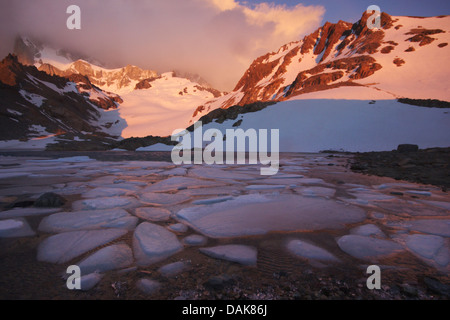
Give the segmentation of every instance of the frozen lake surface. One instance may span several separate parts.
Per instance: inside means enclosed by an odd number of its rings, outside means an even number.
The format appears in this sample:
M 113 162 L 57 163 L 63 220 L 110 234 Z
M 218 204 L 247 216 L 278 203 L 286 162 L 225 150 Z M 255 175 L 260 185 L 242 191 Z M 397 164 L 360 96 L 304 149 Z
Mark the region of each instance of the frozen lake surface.
M 166 277 L 195 271 L 197 266 L 186 261 L 190 256 L 222 263 L 235 263 L 238 268 L 260 268 L 262 264 L 260 247 L 275 235 L 279 241 L 272 243 L 278 251 L 301 263 L 324 267 L 381 263 L 395 267 L 416 269 L 418 261 L 431 270 L 448 276 L 450 269 L 450 195 L 433 186 L 401 182 L 388 178 L 366 176 L 351 172 L 347 167 L 347 156 L 320 154 L 287 154 L 282 156 L 278 174 L 270 177 L 259 175 L 259 165 L 198 165 L 176 166 L 170 162 L 137 160 L 101 161 L 85 156 L 58 158 L 0 156 L 0 201 L 3 208 L 0 214 L 0 239 L 33 239 L 38 242 L 36 250 L 36 261 L 60 265 L 62 270 L 74 263 L 81 266 L 85 288 L 93 288 L 104 280 L 105 274 L 155 266 L 162 268 L 158 274 Z M 16 203 L 35 200 L 46 191 L 62 195 L 69 201 L 61 208 L 11 207 Z M 133 286 L 145 292 L 153 292 L 164 285 L 150 273 Z M 270 256 L 264 259 L 278 259 Z

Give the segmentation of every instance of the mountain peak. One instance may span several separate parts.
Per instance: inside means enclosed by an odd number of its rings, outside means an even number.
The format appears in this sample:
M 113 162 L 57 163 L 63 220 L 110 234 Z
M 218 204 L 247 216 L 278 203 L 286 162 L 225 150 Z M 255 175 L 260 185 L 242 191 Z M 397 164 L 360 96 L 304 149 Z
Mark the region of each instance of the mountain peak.
M 336 23 L 327 22 L 321 27 L 301 40 L 285 44 L 277 51 L 256 58 L 241 78 L 232 92 L 227 95 L 209 102 L 201 107 L 192 121 L 208 112 L 217 108 L 227 108 L 234 105 L 243 106 L 257 102 L 276 102 L 295 98 L 300 95 L 315 92 L 323 92 L 341 87 L 364 87 L 371 90 L 352 90 L 352 92 L 366 92 L 371 97 L 398 98 L 403 97 L 447 99 L 445 85 L 446 73 L 441 66 L 446 63 L 450 40 L 449 17 L 414 18 L 408 17 L 394 17 L 382 12 L 380 28 L 369 28 L 367 22 L 371 15 L 365 12 L 355 24 L 340 20 Z M 433 71 L 433 80 L 424 80 L 423 76 Z M 426 88 L 426 96 L 418 96 L 423 94 Z

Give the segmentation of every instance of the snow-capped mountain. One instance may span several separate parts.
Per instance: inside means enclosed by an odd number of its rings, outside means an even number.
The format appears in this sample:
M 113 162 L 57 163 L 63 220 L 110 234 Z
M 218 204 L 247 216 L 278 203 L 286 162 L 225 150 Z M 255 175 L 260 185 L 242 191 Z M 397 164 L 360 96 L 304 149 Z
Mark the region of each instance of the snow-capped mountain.
M 87 77 L 77 74 L 66 77 L 52 76 L 38 70 L 33 66 L 21 65 L 16 56 L 10 55 L 0 62 L 0 125 L 1 148 L 39 148 L 48 144 L 66 140 L 87 141 L 94 139 L 108 142 L 117 140 L 126 124 L 120 117 L 117 107 L 122 101 L 118 95 L 105 92 L 92 84 Z
M 109 69 L 102 67 L 102 64 L 92 58 L 79 55 L 63 50 L 53 48 L 47 45 L 42 44 L 38 41 L 30 39 L 26 37 L 17 37 L 15 45 L 15 54 L 19 56 L 19 61 L 25 64 L 30 64 L 34 65 L 40 70 L 52 75 L 57 75 L 62 77 L 66 77 L 75 74 L 79 74 L 88 77 L 90 82 L 103 90 L 113 92 L 119 95 L 133 91 L 140 82 L 149 79 L 157 78 L 158 72 L 151 70 L 145 70 L 133 65 L 129 65 L 123 68 Z
M 198 107 L 191 120 L 191 124 L 212 110 L 219 108 L 228 108 L 234 105 L 244 106 L 257 101 L 282 101 L 296 99 L 395 99 L 403 97 L 419 99 L 431 99 L 450 100 L 450 84 L 447 79 L 450 69 L 448 62 L 450 51 L 450 16 L 445 16 L 426 18 L 391 16 L 383 12 L 381 18 L 381 29 L 368 29 L 367 22 L 369 15 L 365 13 L 359 21 L 354 24 L 342 21 L 334 24 L 328 22 L 302 40 L 283 45 L 277 52 L 269 53 L 256 59 L 242 77 L 232 92 Z
M 15 52 L 22 63 L 33 65 L 40 70 L 52 75 L 69 78 L 77 75 L 88 78 L 90 82 L 98 88 L 106 92 L 112 92 L 121 98 L 118 108 L 119 122 L 122 118 L 127 124 L 120 136 L 126 138 L 134 136 L 143 137 L 150 135 L 157 135 L 166 136 L 171 134 L 174 129 L 186 127 L 194 109 L 199 105 L 223 95 L 220 91 L 214 89 L 203 79 L 199 75 L 180 72 L 182 71 L 164 73 L 160 75 L 155 70 L 145 70 L 133 65 L 129 65 L 123 68 L 109 69 L 104 67 L 94 59 L 62 50 L 58 50 L 26 37 L 18 37 L 15 46 Z
M 176 77 L 173 72 L 167 72 L 156 78 L 146 81 L 140 83 L 137 90 L 121 95 L 124 101 L 120 106 L 119 111 L 122 118 L 126 119 L 128 125 L 122 133 L 123 138 L 136 137 L 144 137 L 148 135 L 169 136 L 176 129 L 182 129 L 188 126 L 188 122 L 194 109 L 200 104 L 213 99 L 221 95 L 218 91 L 210 88 L 206 88 L 185 78 Z
M 151 136 L 168 136 L 176 129 L 186 128 L 201 119 L 209 127 L 224 131 L 229 128 L 280 129 L 280 151 L 294 151 L 314 152 L 326 149 L 341 149 L 349 151 L 389 150 L 402 143 L 415 143 L 422 147 L 450 146 L 450 120 L 447 109 L 425 108 L 419 105 L 430 106 L 419 99 L 438 99 L 439 107 L 447 108 L 450 95 L 448 56 L 450 48 L 450 16 L 428 18 L 395 17 L 382 13 L 380 29 L 368 29 L 366 13 L 354 24 L 341 21 L 335 24 L 328 23 L 303 39 L 283 46 L 276 52 L 269 53 L 256 59 L 242 77 L 232 92 L 225 94 L 213 89 L 198 76 L 171 72 L 161 74 L 133 66 L 115 69 L 104 68 L 92 59 L 63 51 L 58 51 L 24 38 L 15 45 L 19 60 L 34 67 L 24 66 L 11 56 L 5 59 L 1 78 L 3 99 L 1 103 L 3 130 L 0 140 L 34 139 L 43 136 L 75 140 L 89 140 L 88 136 L 115 139 Z M 417 99 L 412 106 L 399 102 L 399 98 Z M 83 102 L 72 107 L 74 100 Z

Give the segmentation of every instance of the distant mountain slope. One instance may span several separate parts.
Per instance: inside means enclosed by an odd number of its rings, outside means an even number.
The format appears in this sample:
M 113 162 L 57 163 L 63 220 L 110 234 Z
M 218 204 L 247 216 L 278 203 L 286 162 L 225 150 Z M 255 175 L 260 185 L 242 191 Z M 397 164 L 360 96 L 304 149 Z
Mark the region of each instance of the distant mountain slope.
M 450 53 L 450 15 L 430 18 L 394 17 L 382 12 L 381 21 L 381 29 L 368 29 L 367 24 L 368 14 L 364 14 L 360 20 L 353 24 L 343 21 L 333 24 L 329 22 L 302 40 L 286 44 L 276 52 L 269 53 L 256 59 L 242 77 L 233 91 L 226 95 L 199 106 L 191 119 L 191 123 L 212 110 L 219 108 L 227 108 L 234 105 L 242 106 L 259 101 L 283 101 L 293 99 L 303 99 L 303 95 L 314 92 L 310 97 L 333 99 L 334 94 L 338 93 L 340 99 L 392 99 L 404 97 L 413 98 L 450 100 L 450 83 L 447 79 L 450 71 L 448 60 Z M 338 88 L 343 90 L 330 90 Z
M 78 55 L 61 50 L 56 50 L 37 41 L 24 37 L 17 37 L 15 49 L 19 56 L 19 60 L 34 65 L 40 70 L 50 75 L 55 75 L 63 77 L 70 77 L 75 74 L 87 77 L 91 83 L 103 90 L 113 92 L 121 97 L 123 101 L 119 107 L 120 116 L 127 121 L 127 126 L 121 135 L 125 138 L 132 137 L 144 137 L 148 135 L 170 135 L 174 129 L 187 127 L 193 111 L 197 106 L 213 99 L 221 97 L 223 93 L 213 88 L 202 78 L 196 74 L 186 73 L 181 71 L 165 73 L 161 75 L 152 70 L 144 70 L 138 67 L 130 65 L 122 68 L 112 69 L 106 69 L 88 61 L 96 61 L 87 57 L 73 61 Z
M 76 140 L 97 139 L 111 141 L 118 139 L 123 128 L 126 124 L 120 117 L 117 108 L 118 104 L 123 101 L 115 94 L 105 92 L 93 85 L 86 77 L 79 75 L 72 75 L 66 78 L 49 75 L 45 72 L 39 71 L 33 66 L 25 66 L 20 64 L 16 56 L 10 55 L 0 62 L 0 140 L 9 142 L 0 143 L 2 147 L 16 148 L 23 147 L 27 148 L 63 139 Z
M 150 135 L 168 136 L 172 134 L 173 130 L 186 127 L 194 109 L 200 104 L 213 99 L 221 93 L 212 89 L 203 87 L 198 84 L 187 79 L 177 77 L 171 72 L 162 74 L 160 77 L 145 82 L 142 86 L 142 90 L 137 90 L 121 95 L 124 101 L 120 106 L 119 112 L 122 118 L 126 119 L 128 126 L 121 135 L 125 138 L 134 137 L 144 137 Z

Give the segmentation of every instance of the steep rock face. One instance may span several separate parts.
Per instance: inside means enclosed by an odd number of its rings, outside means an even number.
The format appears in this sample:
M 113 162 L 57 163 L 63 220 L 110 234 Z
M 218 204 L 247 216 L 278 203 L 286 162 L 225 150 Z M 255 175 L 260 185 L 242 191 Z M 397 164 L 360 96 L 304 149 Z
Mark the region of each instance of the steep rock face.
M 118 69 L 106 69 L 94 66 L 87 62 L 82 60 L 77 60 L 69 65 L 63 70 L 60 69 L 48 63 L 43 63 L 37 68 L 52 75 L 56 75 L 66 77 L 74 74 L 78 74 L 88 77 L 91 83 L 104 90 L 116 92 L 125 92 L 134 90 L 137 86 L 141 86 L 140 82 L 150 79 L 158 78 L 157 72 L 150 70 L 144 70 L 131 65 Z
M 107 128 L 100 123 L 101 109 L 115 109 L 121 98 L 111 93 L 111 97 L 91 84 L 87 78 L 79 75 L 72 75 L 68 78 L 53 76 L 37 70 L 34 66 L 23 66 L 15 55 L 9 55 L 0 62 L 0 122 L 0 140 L 21 140 L 36 139 L 51 136 L 67 135 L 72 136 L 76 135 L 81 136 L 89 135 L 114 138 L 107 133 Z
M 425 87 L 419 80 L 427 73 L 433 72 L 433 77 L 427 77 L 427 98 L 432 97 L 442 99 L 449 99 L 444 95 L 449 89 L 440 81 L 446 77 L 442 64 L 446 63 L 445 52 L 449 41 L 448 16 L 443 16 L 428 18 L 402 17 L 392 17 L 385 13 L 381 13 L 380 28 L 369 28 L 367 23 L 371 16 L 365 12 L 357 23 L 340 22 L 334 24 L 326 22 L 323 26 L 301 40 L 284 45 L 276 52 L 266 54 L 254 60 L 251 65 L 241 78 L 232 92 L 216 99 L 205 103 L 195 109 L 191 119 L 191 124 L 218 107 L 225 109 L 235 105 L 244 106 L 257 102 L 277 102 L 292 99 L 304 94 L 347 86 L 363 86 L 372 90 L 364 92 L 377 92 L 396 99 L 412 94 L 416 98 L 418 92 Z
M 383 67 L 370 55 L 379 51 L 384 41 L 385 31 L 393 27 L 394 19 L 386 13 L 381 14 L 381 29 L 369 29 L 366 24 L 370 14 L 364 13 L 361 19 L 354 24 L 342 21 L 335 24 L 327 22 L 320 28 L 300 41 L 290 43 L 283 46 L 276 52 L 269 53 L 256 59 L 241 78 L 232 92 L 225 96 L 202 105 L 194 112 L 193 120 L 218 107 L 223 108 L 228 108 L 234 105 L 244 106 L 259 101 L 283 101 L 300 94 L 324 90 L 341 86 L 351 86 L 358 85 L 354 80 L 363 79 L 372 75 Z
M 383 29 L 389 29 L 392 25 L 392 18 L 383 12 L 381 19 L 382 30 L 371 30 L 366 26 L 369 15 L 365 13 L 359 22 L 352 24 L 343 21 L 333 24 L 328 22 L 314 33 L 306 37 L 301 41 L 284 46 L 278 51 L 279 58 L 273 59 L 274 54 L 268 54 L 255 60 L 246 73 L 239 82 L 235 89 L 245 92 L 244 97 L 235 104 L 244 105 L 258 100 L 267 101 L 275 95 L 277 100 L 303 93 L 301 89 L 316 87 L 317 90 L 323 90 L 330 83 L 348 76 L 346 80 L 341 82 L 343 86 L 347 80 L 366 78 L 383 67 L 376 63 L 374 59 L 367 55 L 376 52 L 381 45 L 384 37 Z M 307 55 L 312 55 L 316 66 L 299 72 L 292 84 L 286 83 L 285 75 L 293 60 L 297 58 L 300 63 L 308 58 Z M 350 52 L 356 57 L 341 58 L 345 49 Z M 274 74 L 263 87 L 258 86 L 267 76 Z M 287 94 L 279 96 L 287 90 Z M 288 51 L 283 55 L 279 54 Z

